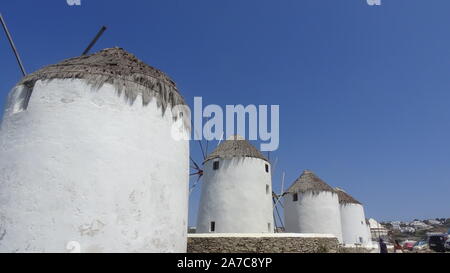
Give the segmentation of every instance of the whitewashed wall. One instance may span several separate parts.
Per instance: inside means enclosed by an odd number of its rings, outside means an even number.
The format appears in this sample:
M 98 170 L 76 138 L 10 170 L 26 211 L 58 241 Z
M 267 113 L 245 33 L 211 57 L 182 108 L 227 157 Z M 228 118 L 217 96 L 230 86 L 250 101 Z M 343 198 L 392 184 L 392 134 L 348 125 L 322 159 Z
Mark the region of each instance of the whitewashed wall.
M 204 166 L 204 175 L 202 186 L 200 204 L 198 214 L 197 233 L 209 233 L 211 220 L 215 222 L 215 232 L 220 233 L 272 233 L 274 228 L 273 220 L 271 175 L 269 166 L 269 174 L 265 170 L 266 161 L 257 158 L 241 157 L 236 157 L 227 159 L 220 159 L 219 170 L 213 170 L 213 160 L 207 161 Z M 266 184 L 268 187 L 268 192 L 266 192 Z
M 286 232 L 297 233 L 308 233 L 331 234 L 335 235 L 342 244 L 342 232 L 338 196 L 336 193 L 328 192 L 320 192 L 314 193 L 309 191 L 304 193 L 298 193 L 298 201 L 293 201 L 293 194 L 287 194 L 284 199 L 284 211 Z
M 49 82 L 37 81 L 27 110 L 20 111 L 16 104 L 21 87 L 15 88 L 10 95 L 0 132 L 0 235 L 4 234 L 0 243 L 0 252 L 67 252 L 66 245 L 76 246 L 79 242 L 82 252 L 186 252 L 187 230 L 189 147 L 187 141 L 174 141 L 171 137 L 172 113 L 168 110 L 163 118 L 154 100 L 144 108 L 140 96 L 133 105 L 118 97 L 112 85 L 106 85 L 97 91 L 92 91 L 83 80 L 54 80 Z
M 369 240 L 368 246 L 371 247 L 369 246 L 375 247 L 373 246 L 378 244 L 375 242 L 374 244 L 374 238 L 372 237 L 372 233 L 370 227 L 370 225 L 366 224 L 367 236 L 369 239 Z
M 343 242 L 345 245 L 360 244 L 367 246 L 369 245 L 371 240 L 368 236 L 367 227 L 365 219 L 364 209 L 362 205 L 349 203 L 350 204 L 340 204 L 341 221 L 342 225 Z

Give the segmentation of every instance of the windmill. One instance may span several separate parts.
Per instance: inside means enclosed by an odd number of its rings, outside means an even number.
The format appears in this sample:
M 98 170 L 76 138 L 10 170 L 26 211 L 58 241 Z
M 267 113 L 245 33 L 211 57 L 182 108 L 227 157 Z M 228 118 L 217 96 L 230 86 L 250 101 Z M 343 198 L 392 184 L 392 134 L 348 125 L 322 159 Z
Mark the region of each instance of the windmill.
M 97 236 L 83 239 L 82 251 L 90 251 L 87 246 L 94 245 L 105 252 L 186 252 L 187 206 L 186 182 L 188 178 L 189 142 L 172 139 L 168 130 L 176 121 L 164 118 L 160 105 L 177 105 L 184 101 L 176 86 L 175 82 L 159 70 L 146 64 L 131 53 L 119 48 L 109 48 L 90 55 L 80 56 L 81 49 L 72 58 L 42 68 L 36 72 L 27 74 L 2 16 L 1 22 L 20 67 L 24 78 L 13 87 L 10 96 L 13 107 L 22 97 L 23 91 L 30 89 L 35 94 L 28 110 L 13 116 L 17 108 L 8 106 L 2 121 L 0 155 L 2 194 L 0 198 L 2 218 L 9 219 L 0 228 L 0 238 L 4 229 L 9 231 L 0 245 L 0 252 L 25 252 L 32 249 L 42 252 L 59 252 L 76 251 L 72 239 L 80 236 L 81 229 L 101 228 L 109 237 Z M 82 54 L 87 54 L 106 28 L 102 29 Z M 136 231 L 136 240 L 128 241 L 125 234 L 132 229 Z M 122 219 L 119 226 L 110 223 L 111 216 L 118 216 Z M 108 101 L 112 103 L 101 107 L 91 102 L 92 97 L 98 102 Z M 89 215 L 97 219 L 92 222 L 84 222 L 83 217 Z M 129 211 L 139 211 L 139 219 L 129 216 Z M 135 99 L 141 101 L 130 107 L 128 102 Z M 109 164 L 85 164 L 99 160 Z M 152 122 L 152 126 L 141 126 L 146 121 Z M 72 212 L 79 213 L 82 217 L 72 217 Z M 147 239 L 157 242 L 153 244 L 144 243 Z M 136 79 L 136 70 L 143 74 Z M 62 145 L 68 149 L 59 149 L 56 145 Z M 131 136 L 140 136 L 139 142 Z M 82 135 L 76 132 L 91 132 Z M 78 156 L 67 156 L 66 152 Z M 73 198 L 67 203 L 69 194 Z M 109 84 L 111 79 L 117 85 Z M 164 202 L 154 202 L 162 198 Z M 102 92 L 93 92 L 101 88 Z M 72 94 L 78 94 L 74 100 Z M 107 126 L 95 126 L 102 123 Z M 49 214 L 54 221 L 49 220 Z
M 199 206 L 197 224 L 197 232 L 202 233 L 220 232 L 225 233 L 274 233 L 274 216 L 272 182 L 270 171 L 270 162 L 261 152 L 242 136 L 236 135 L 231 135 L 217 146 L 213 152 L 208 154 L 202 165 L 204 173 Z
M 281 182 L 281 187 L 279 195 L 272 190 L 271 199 L 272 197 L 272 205 L 274 225 L 274 228 L 277 232 L 279 229 L 284 230 L 284 225 L 283 220 L 280 214 L 280 209 L 284 208 L 280 201 L 285 194 L 284 189 L 284 184 L 285 174 L 283 171 Z M 190 157 L 192 173 L 191 172 L 190 176 L 197 176 L 197 180 L 191 185 L 189 193 L 191 194 L 195 187 L 199 185 L 204 174 L 203 168 L 191 157 Z M 207 141 L 205 146 L 199 139 L 198 143 L 204 163 L 208 155 L 208 148 L 209 142 Z M 275 160 L 271 160 L 270 156 L 270 152 L 268 152 L 267 155 L 268 162 L 270 163 L 270 171 L 272 178 L 278 162 L 278 157 L 275 158 Z M 217 146 L 219 146 L 223 139 L 223 135 L 222 137 L 218 142 Z
M 296 179 L 288 189 L 286 194 L 289 196 L 284 203 L 284 214 L 286 222 L 286 232 L 303 233 L 334 234 L 342 243 L 342 228 L 338 195 L 335 189 L 330 186 L 313 172 L 309 170 L 304 170 L 302 174 Z

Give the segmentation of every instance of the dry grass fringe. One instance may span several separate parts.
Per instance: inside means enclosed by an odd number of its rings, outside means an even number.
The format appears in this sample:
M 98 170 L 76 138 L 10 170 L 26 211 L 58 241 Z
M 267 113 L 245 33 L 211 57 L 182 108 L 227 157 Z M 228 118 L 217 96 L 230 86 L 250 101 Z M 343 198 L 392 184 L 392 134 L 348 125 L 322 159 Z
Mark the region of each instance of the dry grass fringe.
M 361 204 L 360 202 L 350 195 L 343 190 L 339 188 L 335 188 L 336 191 L 338 195 L 339 199 L 339 203 L 343 205 L 352 204 Z
M 337 193 L 334 189 L 322 180 L 311 171 L 305 170 L 301 175 L 291 186 L 286 192 L 291 193 L 299 193 L 312 192 L 313 194 L 317 194 L 324 191 L 328 192 Z
M 167 108 L 185 104 L 184 100 L 178 91 L 174 82 L 162 72 L 146 64 L 139 60 L 133 55 L 120 48 L 110 48 L 91 55 L 68 59 L 57 64 L 48 66 L 24 77 L 20 83 L 26 86 L 31 93 L 36 82 L 41 81 L 57 79 L 84 79 L 91 86 L 93 90 L 98 90 L 106 83 L 112 84 L 116 89 L 119 96 L 124 95 L 127 101 L 133 104 L 140 94 L 142 97 L 142 102 L 144 106 L 148 105 L 155 97 L 157 101 L 157 106 L 162 108 L 163 115 Z M 22 106 L 26 109 L 26 104 Z M 26 95 L 28 98 L 31 94 Z M 177 119 L 176 115 L 173 119 Z
M 210 154 L 206 158 L 204 162 L 217 158 L 243 157 L 247 157 L 258 158 L 263 160 L 268 161 L 262 154 L 259 150 L 252 145 L 246 140 L 225 140 Z

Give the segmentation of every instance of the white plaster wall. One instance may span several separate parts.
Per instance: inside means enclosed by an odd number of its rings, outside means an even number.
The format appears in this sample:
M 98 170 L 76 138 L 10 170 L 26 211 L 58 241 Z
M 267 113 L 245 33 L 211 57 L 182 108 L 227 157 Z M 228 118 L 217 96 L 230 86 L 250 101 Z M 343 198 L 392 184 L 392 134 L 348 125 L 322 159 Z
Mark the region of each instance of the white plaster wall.
M 210 232 L 210 222 L 215 221 L 215 233 L 273 233 L 274 223 L 273 225 L 272 190 L 270 169 L 269 165 L 269 174 L 265 170 L 265 164 L 269 164 L 265 161 L 257 158 L 241 157 L 232 157 L 234 158 L 220 159 L 219 170 L 213 170 L 213 160 L 207 161 L 204 166 L 204 178 L 202 186 L 200 204 L 198 214 L 197 229 L 197 233 L 206 233 Z M 266 194 L 266 185 L 270 186 Z M 268 226 L 270 223 L 270 231 Z
M 320 192 L 314 193 L 309 191 L 304 193 L 298 193 L 298 201 L 293 202 L 293 194 L 287 194 L 284 199 L 284 211 L 286 232 L 295 233 L 315 233 L 334 234 L 342 244 L 342 237 L 341 218 L 340 214 L 338 196 L 336 193 L 328 192 Z
M 79 242 L 82 252 L 185 252 L 187 241 L 187 224 L 189 149 L 187 141 L 176 141 L 171 138 L 172 114 L 169 109 L 163 117 L 154 100 L 144 108 L 140 96 L 132 106 L 116 94 L 112 85 L 106 85 L 97 91 L 92 91 L 83 80 L 55 80 L 48 82 L 37 81 L 27 110 L 17 112 L 16 101 L 21 87 L 15 88 L 11 93 L 0 132 L 0 239 L 0 252 L 67 252 L 67 244 L 72 241 Z
M 368 247 L 374 247 L 376 245 L 378 244 L 374 244 L 374 242 L 372 236 L 371 230 L 369 225 L 367 223 L 366 225 L 366 231 L 367 237 L 369 241 L 368 242 Z
M 366 247 L 371 248 L 373 248 L 374 247 L 370 232 L 370 231 L 367 233 L 368 241 L 366 245 Z
M 364 210 L 363 206 L 359 204 L 353 204 L 340 204 L 341 221 L 342 225 L 343 242 L 345 245 L 360 244 L 362 243 L 363 246 L 368 246 L 371 240 L 369 239 L 368 234 L 367 226 L 365 221 L 365 217 Z M 360 237 L 362 238 L 362 242 L 360 242 Z

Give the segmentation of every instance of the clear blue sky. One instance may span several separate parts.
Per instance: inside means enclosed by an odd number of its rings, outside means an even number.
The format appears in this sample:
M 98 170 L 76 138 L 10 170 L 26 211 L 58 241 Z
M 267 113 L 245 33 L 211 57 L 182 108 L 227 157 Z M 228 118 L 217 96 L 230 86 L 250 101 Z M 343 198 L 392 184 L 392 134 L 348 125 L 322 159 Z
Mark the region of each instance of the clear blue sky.
M 163 70 L 175 80 L 188 103 L 192 105 L 194 96 L 202 96 L 205 104 L 280 104 L 281 139 L 279 150 L 271 155 L 279 158 L 274 179 L 274 188 L 278 192 L 282 170 L 286 171 L 286 185 L 290 184 L 305 169 L 311 169 L 331 185 L 343 188 L 365 204 L 367 216 L 381 220 L 450 217 L 450 4 L 449 0 L 383 0 L 380 7 L 369 7 L 364 0 L 225 0 L 188 0 L 130 1 L 82 0 L 81 7 L 69 7 L 64 0 L 40 1 L 3 1 L 0 9 L 8 23 L 29 73 L 43 66 L 80 54 L 103 23 L 110 27 L 93 50 L 120 45 L 148 63 Z M 0 38 L 0 102 L 2 106 L 9 90 L 22 77 L 2 32 Z M 199 188 L 191 195 L 190 224 L 195 225 L 199 193 Z M 196 143 L 192 143 L 192 154 L 201 162 L 201 157 Z

